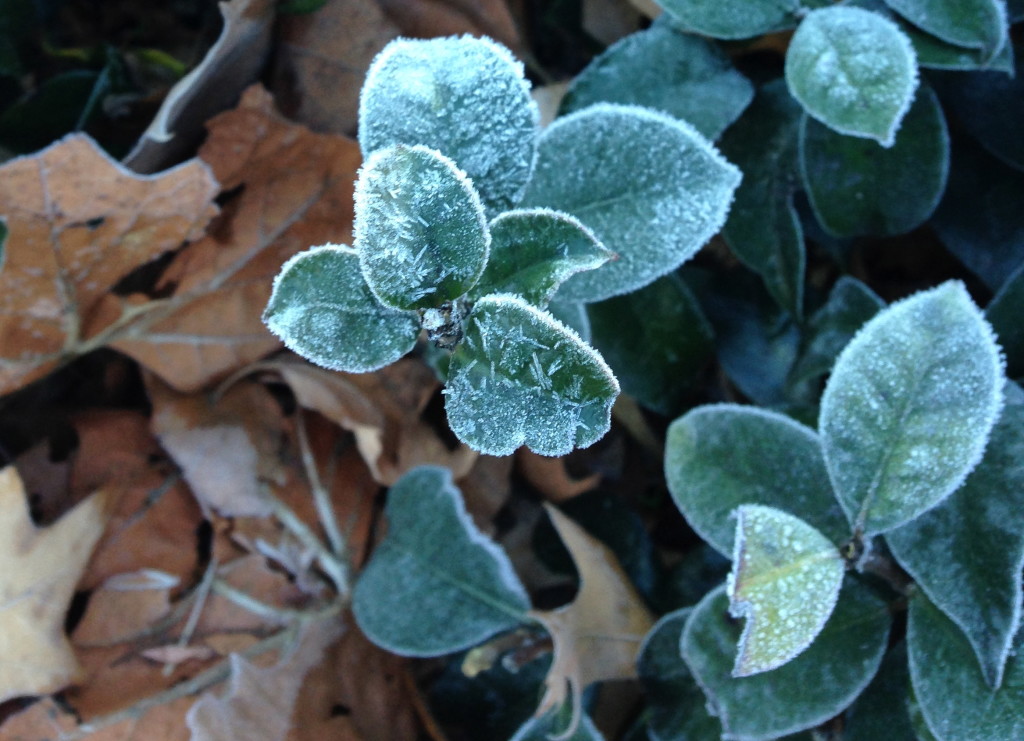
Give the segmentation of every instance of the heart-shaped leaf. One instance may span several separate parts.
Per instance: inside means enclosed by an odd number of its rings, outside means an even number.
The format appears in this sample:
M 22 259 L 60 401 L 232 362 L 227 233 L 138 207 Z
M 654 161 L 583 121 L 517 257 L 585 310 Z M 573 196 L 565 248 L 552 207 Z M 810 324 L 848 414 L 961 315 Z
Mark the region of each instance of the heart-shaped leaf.
M 960 282 L 947 282 L 932 290 L 921 292 L 885 308 L 862 328 L 838 358 L 822 398 L 819 427 L 825 459 L 836 494 L 852 525 L 870 535 L 890 530 L 926 512 L 952 493 L 981 459 L 988 437 L 1002 406 L 1003 366 L 992 331 Z
M 601 357 L 572 331 L 545 312 L 512 295 L 494 295 L 478 300 L 466 322 L 464 338 L 452 356 L 449 371 L 446 406 L 449 424 L 460 440 L 488 455 L 507 455 L 523 444 L 546 456 L 564 455 L 576 447 L 586 447 L 600 439 L 610 427 L 611 406 L 619 391 L 618 383 Z
M 741 175 L 692 127 L 660 112 L 639 107 L 601 103 L 556 120 L 545 131 L 539 142 L 537 167 L 524 198 L 524 204 L 554 208 L 572 214 L 593 230 L 602 243 L 619 257 L 600 268 L 573 276 L 559 291 L 560 299 L 591 302 L 639 289 L 687 260 L 722 227 Z
M 388 44 L 372 63 L 361 94 L 359 116 L 359 141 L 365 157 L 382 148 L 399 144 L 428 146 L 451 158 L 474 181 L 487 208 L 501 212 L 519 201 L 534 164 L 539 114 L 521 65 L 507 49 L 487 39 L 467 36 L 425 40 L 398 39 Z
M 420 329 L 417 315 L 413 312 L 398 311 L 382 306 L 370 291 L 360 270 L 359 259 L 354 249 L 339 245 L 323 245 L 298 254 L 285 263 L 274 281 L 272 294 L 263 316 L 264 323 L 292 350 L 323 367 L 351 372 L 368 372 L 393 363 L 412 349 Z
M 461 296 L 477 282 L 487 262 L 490 239 L 481 202 L 471 182 L 451 160 L 438 152 L 421 146 L 397 146 L 375 152 L 362 168 L 355 190 L 355 243 L 363 273 L 369 287 L 382 303 L 397 309 L 432 308 Z
M 573 274 L 597 268 L 614 257 L 589 229 L 572 216 L 548 209 L 530 209 L 505 212 L 490 223 L 491 240 L 489 260 L 482 276 L 473 290 L 472 296 L 481 296 L 492 293 L 513 293 L 544 309 L 560 285 Z
M 804 18 L 793 37 L 786 55 L 785 76 L 791 92 L 809 114 L 831 128 L 843 134 L 874 139 L 887 148 L 892 145 L 901 120 L 912 102 L 917 85 L 917 67 L 915 53 L 909 40 L 893 22 L 876 13 L 853 7 L 830 7 L 811 12 Z
M 405 474 L 389 491 L 386 511 L 390 529 L 362 573 L 353 593 L 353 612 L 360 627 L 370 639 L 387 650 L 406 656 L 434 656 L 454 652 L 478 644 L 498 632 L 512 629 L 524 621 L 531 604 L 505 553 L 477 529 L 468 515 L 448 469 L 424 465 Z
M 835 606 L 846 566 L 835 545 L 817 530 L 799 518 L 775 508 L 759 505 L 743 505 L 738 508 L 732 570 L 727 583 L 731 614 L 735 617 L 746 617 L 746 623 L 740 639 L 733 677 L 749 676 L 779 667 L 804 651 L 821 631 Z

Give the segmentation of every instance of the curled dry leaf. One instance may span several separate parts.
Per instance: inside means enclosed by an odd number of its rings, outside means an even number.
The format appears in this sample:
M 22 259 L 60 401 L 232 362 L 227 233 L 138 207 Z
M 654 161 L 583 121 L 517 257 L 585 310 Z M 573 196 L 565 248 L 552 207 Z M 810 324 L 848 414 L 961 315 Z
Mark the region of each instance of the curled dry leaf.
M 37 529 L 31 521 L 22 484 L 14 467 L 8 467 L 0 471 L 0 564 L 0 652 L 0 702 L 18 696 L 54 692 L 80 677 L 79 665 L 64 632 L 65 615 L 77 584 L 106 520 L 104 494 L 98 494 L 84 501 L 48 528 Z
M 559 503 L 595 488 L 601 481 L 601 473 L 595 472 L 582 479 L 574 479 L 569 475 L 564 458 L 552 458 L 534 453 L 523 446 L 516 452 L 516 459 L 519 470 L 532 486 L 542 493 L 549 502 Z
M 120 312 L 107 312 L 100 320 L 94 316 L 111 288 L 128 273 L 168 251 L 179 248 L 184 241 L 198 239 L 217 211 L 212 202 L 218 185 L 206 164 L 193 160 L 155 176 L 140 176 L 128 171 L 102 151 L 90 138 L 76 133 L 33 155 L 16 158 L 0 166 L 0 213 L 5 215 L 9 231 L 0 286 L 0 393 L 8 393 L 48 373 L 62 361 L 90 347 L 90 340 L 120 318 Z

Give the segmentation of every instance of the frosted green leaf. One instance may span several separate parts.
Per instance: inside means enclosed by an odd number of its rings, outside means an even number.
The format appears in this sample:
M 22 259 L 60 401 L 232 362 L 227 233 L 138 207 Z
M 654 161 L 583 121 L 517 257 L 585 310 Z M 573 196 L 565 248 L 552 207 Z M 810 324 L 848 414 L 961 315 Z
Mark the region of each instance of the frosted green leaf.
M 835 237 L 899 235 L 916 228 L 931 216 L 943 194 L 948 174 L 949 156 L 949 139 L 944 116 L 932 89 L 922 85 L 913 104 L 904 119 L 894 145 L 882 150 L 874 141 L 842 135 L 808 117 L 804 119 L 800 134 L 800 162 L 802 178 L 816 217 L 823 228 Z
M 588 447 L 609 430 L 611 406 L 620 389 L 604 360 L 575 333 L 548 314 L 514 295 L 485 296 L 476 303 L 465 325 L 465 336 L 452 355 L 445 401 L 450 427 L 459 439 L 487 455 L 508 455 L 524 444 L 537 453 L 550 456 L 564 455 L 576 447 Z
M 1024 632 L 1018 633 L 1006 667 L 1002 687 L 993 689 L 987 685 L 970 644 L 955 624 L 918 590 L 910 600 L 907 642 L 911 677 L 916 697 L 929 729 L 942 741 L 1019 741 L 1024 735 Z
M 317 364 L 331 369 L 352 372 L 369 372 L 393 363 L 413 348 L 420 330 L 419 320 L 415 313 L 398 311 L 382 306 L 369 290 L 360 271 L 358 255 L 350 248 L 339 245 L 324 245 L 299 253 L 286 262 L 274 280 L 272 293 L 262 318 L 272 332 L 280 337 L 288 348 Z
M 674 22 L 683 29 L 720 39 L 743 39 L 794 27 L 807 7 L 820 6 L 822 2 L 800 2 L 796 0 L 710 0 L 657 0 Z
M 474 182 L 488 208 L 498 212 L 514 205 L 521 197 L 533 167 L 539 116 L 521 65 L 506 48 L 490 40 L 467 36 L 421 40 L 399 39 L 388 44 L 370 66 L 361 95 L 359 113 L 359 140 L 364 156 L 395 144 L 422 145 L 438 150 L 456 162 Z
M 665 453 L 665 478 L 674 500 L 688 522 L 700 536 L 724 555 L 731 557 L 734 551 L 735 522 L 731 516 L 736 507 L 748 502 L 793 511 L 836 543 L 849 535 L 849 527 L 832 494 L 817 433 L 779 413 L 750 406 L 716 404 L 696 408 L 674 421 L 668 429 Z
M 1007 364 L 1007 375 L 1012 378 L 1019 378 L 1024 375 L 1024 322 L 1020 321 L 1024 314 L 1024 263 L 1012 273 L 986 308 L 986 316 L 993 328 L 1005 353 Z
M 913 99 L 918 80 L 915 53 L 908 39 L 893 22 L 867 10 L 849 7 L 831 7 L 810 12 L 801 23 L 792 39 L 786 56 L 785 75 L 790 91 L 810 115 L 839 133 L 873 139 L 886 147 L 893 145 L 896 132 Z
M 747 677 L 732 677 L 741 625 L 728 616 L 728 600 L 724 586 L 712 591 L 695 607 L 684 629 L 681 644 L 683 657 L 707 696 L 710 711 L 717 714 L 724 728 L 723 738 L 757 741 L 772 739 L 816 726 L 841 712 L 865 688 L 876 673 L 887 645 L 890 620 L 887 606 L 858 581 L 850 579 L 844 585 L 834 611 L 820 634 L 807 650 L 788 663 L 770 672 Z
M 366 282 L 381 302 L 398 309 L 431 308 L 461 296 L 477 282 L 487 264 L 490 238 L 479 197 L 467 177 L 451 160 L 437 152 L 420 146 L 397 146 L 375 152 L 361 169 L 355 190 L 355 243 Z
M 838 499 L 853 526 L 869 535 L 891 530 L 933 508 L 954 491 L 979 462 L 1002 405 L 1003 365 L 992 331 L 960 282 L 951 281 L 893 304 L 868 321 L 840 355 L 822 397 L 819 427 L 826 464 Z
M 885 302 L 866 285 L 850 276 L 842 276 L 833 287 L 827 302 L 808 321 L 807 342 L 790 375 L 795 382 L 818 378 L 830 372 L 838 355 L 863 325 L 885 307 Z
M 478 530 L 467 513 L 458 489 L 453 485 L 450 471 L 437 466 L 422 466 L 409 471 L 389 490 L 386 511 L 389 531 L 362 572 L 353 594 L 353 611 L 360 629 L 376 644 L 394 653 L 407 656 L 435 656 L 465 649 L 524 622 L 531 603 L 506 554 Z
M 626 36 L 593 60 L 571 83 L 561 104 L 560 114 L 569 113 L 599 102 L 641 105 L 664 112 L 689 123 L 708 139 L 715 140 L 738 117 L 753 97 L 753 85 L 734 69 L 727 56 L 710 41 L 674 30 L 671 25 L 660 18 L 649 29 Z
M 700 741 L 721 739 L 722 729 L 718 719 L 708 713 L 704 694 L 680 655 L 680 641 L 683 628 L 693 608 L 688 607 L 663 616 L 647 635 L 640 649 L 637 662 L 638 673 L 647 701 L 647 730 L 651 741 Z
M 660 112 L 637 107 L 601 103 L 556 120 L 540 138 L 536 171 L 524 199 L 524 205 L 549 207 L 572 214 L 593 230 L 602 243 L 619 258 L 598 269 L 575 275 L 564 284 L 558 295 L 563 300 L 592 302 L 637 289 L 672 270 L 691 257 L 723 224 L 741 173 L 690 126 Z
M 917 27 L 951 44 L 980 49 L 990 60 L 1004 44 L 1007 34 L 1006 8 L 1002 0 L 885 0 L 886 4 Z
M 836 546 L 817 530 L 799 518 L 776 508 L 759 505 L 743 505 L 736 509 L 737 522 L 732 567 L 727 584 L 731 616 L 746 618 L 733 671 L 733 677 L 749 676 L 774 669 L 788 662 L 805 650 L 820 632 L 835 607 L 845 570 L 845 564 Z
M 685 395 L 691 391 L 698 374 L 707 363 L 713 351 L 712 330 L 691 292 L 677 275 L 669 274 L 634 292 L 589 305 L 587 309 L 592 329 L 592 342 L 612 368 L 624 391 L 645 406 L 667 416 L 678 413 Z
M 1008 403 L 992 433 L 982 461 L 961 487 L 937 507 L 885 536 L 894 556 L 934 604 L 961 628 L 974 650 L 988 685 L 999 687 L 1014 635 L 1020 624 L 1022 604 L 1021 575 L 1024 568 L 1024 521 L 1019 514 L 1024 512 L 1024 405 Z
M 887 13 L 887 17 L 891 17 L 910 40 L 915 50 L 919 67 L 924 68 L 965 71 L 984 70 L 998 71 L 1012 76 L 1014 68 L 1014 57 L 1013 48 L 1008 37 L 1002 46 L 994 56 L 980 49 L 972 49 L 948 43 L 919 29 L 893 13 Z M 872 4 L 882 5 L 884 12 L 889 10 L 878 0 L 874 0 Z
M 736 192 L 736 200 L 723 230 L 723 236 L 737 257 L 760 275 L 775 301 L 795 317 L 802 318 L 804 276 L 806 259 L 802 226 L 793 205 L 793 194 L 798 189 L 797 164 L 797 139 L 801 110 L 780 79 L 760 88 L 751 107 L 721 141 L 722 152 L 744 172 L 744 178 Z
M 471 295 L 477 297 L 492 293 L 515 293 L 542 309 L 546 306 L 562 283 L 573 274 L 597 268 L 614 257 L 587 227 L 570 215 L 547 209 L 530 209 L 505 212 L 490 223 L 491 242 L 489 259 L 484 272 Z

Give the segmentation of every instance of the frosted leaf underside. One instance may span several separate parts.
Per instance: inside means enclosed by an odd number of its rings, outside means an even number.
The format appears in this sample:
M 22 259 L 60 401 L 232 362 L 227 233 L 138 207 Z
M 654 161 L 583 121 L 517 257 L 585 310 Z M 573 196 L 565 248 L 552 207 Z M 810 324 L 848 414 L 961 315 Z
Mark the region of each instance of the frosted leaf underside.
M 375 643 L 393 653 L 410 656 L 434 656 L 453 652 L 478 644 L 498 632 L 511 629 L 524 621 L 530 602 L 505 553 L 477 529 L 470 518 L 447 469 L 434 466 L 421 466 L 404 475 L 389 491 L 386 511 L 389 531 L 363 571 L 353 593 L 353 612 L 362 631 Z
M 835 606 L 845 569 L 844 563 L 836 547 L 822 534 L 799 518 L 775 508 L 757 505 L 743 505 L 737 509 L 737 522 L 732 572 L 728 582 L 731 614 L 735 617 L 746 617 L 746 621 L 733 671 L 734 677 L 746 676 L 775 669 L 804 651 L 820 632 Z
M 810 115 L 839 133 L 874 139 L 884 146 L 891 146 L 900 123 L 911 103 L 918 83 L 916 57 L 910 41 L 893 22 L 876 13 L 853 7 L 831 7 L 810 12 L 801 23 L 793 37 L 786 56 L 785 75 L 790 91 Z
M 509 210 L 490 223 L 491 243 L 488 264 L 473 292 L 477 296 L 496 293 L 513 293 L 542 308 L 551 300 L 560 285 L 573 274 L 598 268 L 614 256 L 602 245 L 593 233 L 572 216 L 547 209 Z
M 599 269 L 572 276 L 563 286 L 558 297 L 565 300 L 593 302 L 640 288 L 685 262 L 721 228 L 742 175 L 690 126 L 661 113 L 639 107 L 601 103 L 559 119 L 546 130 L 539 143 L 537 167 L 524 198 L 524 205 L 548 207 L 569 213 L 591 228 L 603 244 L 619 256 Z
M 489 40 L 466 36 L 423 40 L 400 39 L 390 43 L 372 63 L 361 95 L 359 115 L 359 141 L 365 157 L 376 150 L 398 144 L 423 145 L 440 151 L 457 163 L 475 183 L 486 206 L 497 211 L 505 210 L 519 201 L 534 164 L 539 112 L 531 98 L 521 65 L 507 49 Z
M 481 203 L 471 182 L 451 161 L 437 152 L 423 147 L 398 146 L 376 152 L 362 168 L 355 192 L 355 242 L 366 283 L 383 304 L 400 309 L 431 308 L 461 296 L 477 282 L 487 262 L 490 239 Z
M 479 299 L 466 323 L 464 339 L 453 354 L 449 370 L 446 406 L 449 424 L 458 437 L 472 447 L 488 455 L 507 455 L 523 444 L 543 455 L 564 455 L 576 447 L 586 447 L 600 439 L 609 430 L 611 406 L 619 391 L 618 383 L 600 356 L 574 333 L 545 312 L 530 305 L 517 296 L 497 295 Z
M 871 535 L 890 530 L 924 513 L 953 492 L 979 461 L 1002 404 L 1003 369 L 1001 356 L 990 328 L 960 282 L 947 282 L 932 290 L 918 293 L 881 311 L 860 330 L 838 358 L 822 398 L 819 426 L 825 458 L 835 492 L 851 523 Z
M 320 366 L 351 372 L 366 372 L 378 369 L 396 361 L 411 350 L 419 332 L 419 322 L 415 313 L 398 311 L 382 306 L 369 290 L 363 278 L 355 251 L 343 246 L 325 245 L 302 252 L 285 263 L 274 282 L 272 294 L 262 318 L 270 330 L 280 337 L 288 348 Z

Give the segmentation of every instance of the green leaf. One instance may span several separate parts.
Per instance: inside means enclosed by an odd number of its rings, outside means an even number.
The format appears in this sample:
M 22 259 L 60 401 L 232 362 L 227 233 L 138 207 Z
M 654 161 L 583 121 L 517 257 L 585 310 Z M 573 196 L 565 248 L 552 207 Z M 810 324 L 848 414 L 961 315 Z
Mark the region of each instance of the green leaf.
M 452 355 L 446 401 L 449 424 L 458 438 L 480 452 L 491 455 L 508 455 L 524 444 L 544 456 L 564 455 L 576 447 L 587 447 L 602 437 L 610 427 L 611 406 L 619 391 L 618 383 L 603 359 L 573 332 L 545 312 L 512 295 L 494 295 L 478 300 L 465 324 L 465 336 Z
M 951 44 L 982 50 L 987 59 L 991 59 L 1004 44 L 1007 34 L 1006 10 L 1002 0 L 885 0 L 886 4 L 917 27 Z
M 888 149 L 882 149 L 873 141 L 839 134 L 808 117 L 804 119 L 800 134 L 800 157 L 801 173 L 814 213 L 822 227 L 833 236 L 848 237 L 871 235 L 884 236 L 902 234 L 915 228 L 928 219 L 939 203 L 947 181 L 949 161 L 949 138 L 943 113 L 933 92 L 923 84 L 905 118 L 894 145 Z
M 970 644 L 955 624 L 927 599 L 922 592 L 916 592 L 910 601 L 908 632 L 909 665 L 913 685 L 920 708 L 931 731 L 942 741 L 1018 741 L 1024 737 L 1024 673 L 1024 632 L 1017 634 L 1011 658 L 1007 663 L 1002 686 L 993 690 L 986 683 Z
M 922 31 L 895 14 L 885 13 L 886 17 L 890 17 L 910 39 L 915 51 L 919 67 L 924 68 L 965 71 L 990 70 L 1012 75 L 1014 68 L 1014 52 L 1008 37 L 994 57 L 980 49 L 972 49 L 951 44 Z M 872 0 L 871 4 L 883 5 L 879 0 Z
M 716 404 L 696 408 L 673 422 L 668 430 L 665 454 L 665 478 L 674 500 L 688 522 L 700 536 L 722 553 L 731 557 L 734 552 L 735 523 L 731 516 L 736 507 L 747 502 L 791 510 L 835 542 L 849 536 L 849 527 L 832 494 L 817 434 L 812 430 L 779 413 L 750 406 Z
M 906 644 L 902 641 L 887 653 L 875 678 L 846 712 L 843 733 L 844 741 L 921 741 L 914 732 L 909 713 L 908 704 L 909 677 Z
M 548 209 L 506 211 L 490 223 L 491 242 L 489 259 L 484 272 L 472 293 L 475 298 L 491 293 L 515 293 L 538 307 L 544 308 L 564 281 L 574 274 L 598 268 L 614 256 L 589 229 L 572 216 Z
M 806 344 L 790 375 L 795 382 L 822 377 L 830 372 L 838 355 L 863 325 L 885 307 L 885 302 L 866 285 L 849 276 L 842 276 L 834 285 L 827 301 L 810 319 L 808 323 Z
M 1012 378 L 1019 378 L 1024 375 L 1024 322 L 1019 321 L 1024 314 L 1024 263 L 1012 273 L 986 308 L 986 317 L 992 326 L 1006 357 L 1007 365 L 1007 375 Z
M 624 390 L 646 407 L 665 415 L 677 413 L 686 393 L 691 391 L 697 374 L 707 363 L 713 351 L 712 331 L 698 304 L 679 276 L 670 274 L 635 292 L 589 305 L 587 309 L 592 329 L 593 343 L 610 365 Z
M 659 19 L 649 29 L 626 36 L 593 60 L 571 83 L 561 104 L 560 115 L 576 111 L 598 102 L 633 104 L 661 111 L 688 122 L 709 140 L 717 139 L 748 105 L 753 97 L 753 85 L 734 69 L 727 56 L 710 41 L 676 31 L 670 24 Z
M 760 275 L 775 301 L 797 318 L 802 317 L 804 276 L 806 260 L 803 233 L 798 216 L 793 206 L 793 195 L 798 186 L 796 146 L 801 110 L 780 79 L 760 88 L 751 108 L 725 136 L 721 142 L 722 152 L 744 172 L 744 178 L 736 193 L 736 199 L 722 233 L 732 250 L 741 261 Z
M 956 139 L 952 151 L 950 175 L 945 195 L 930 222 L 946 248 L 993 291 L 997 290 L 1024 261 L 1024 220 L 1020 206 L 1024 201 L 1024 173 L 1007 166 L 967 138 Z
M 1021 575 L 1024 568 L 1024 522 L 1019 514 L 1024 511 L 1024 405 L 1008 403 L 991 435 L 983 460 L 960 488 L 933 510 L 885 535 L 892 553 L 932 602 L 964 631 L 980 663 L 984 677 L 991 687 L 999 687 L 1007 658 L 1020 623 L 1022 606 Z
M 803 654 L 772 672 L 748 677 L 731 677 L 741 627 L 727 615 L 728 600 L 723 587 L 712 591 L 696 606 L 685 626 L 681 643 L 683 657 L 707 696 L 710 710 L 717 714 L 725 730 L 723 737 L 751 741 L 770 739 L 816 726 L 841 712 L 868 684 L 877 671 L 887 644 L 890 619 L 887 607 L 859 582 L 851 579 L 844 586 L 833 614 L 818 637 Z
M 436 149 L 456 162 L 478 188 L 483 202 L 494 211 L 506 210 L 520 200 L 534 164 L 539 113 L 531 98 L 521 65 L 507 49 L 491 40 L 464 36 L 423 40 L 400 39 L 390 42 L 371 64 L 361 95 L 359 114 L 359 141 L 365 157 L 376 150 L 398 144 L 421 145 Z
M 836 546 L 816 529 L 797 517 L 774 507 L 747 504 L 738 507 L 732 571 L 727 582 L 730 615 L 746 620 L 732 674 L 736 677 L 748 676 L 776 669 L 803 652 L 819 634 L 835 607 L 845 570 L 845 564 Z
M 722 738 L 722 724 L 708 712 L 706 698 L 680 654 L 680 641 L 683 628 L 693 608 L 688 607 L 663 616 L 647 635 L 640 649 L 637 662 L 639 676 L 647 701 L 647 728 L 651 741 L 712 741 Z
M 591 328 L 586 305 L 580 302 L 561 301 L 556 299 L 548 304 L 547 311 L 560 322 L 575 331 L 584 342 L 590 343 L 591 337 Z
M 691 127 L 667 115 L 644 108 L 600 103 L 555 121 L 540 138 L 536 170 L 523 203 L 534 206 L 544 206 L 568 212 L 590 227 L 605 246 L 620 258 L 596 270 L 578 274 L 566 282 L 558 295 L 564 300 L 592 302 L 638 289 L 672 270 L 691 257 L 723 225 L 733 194 L 742 176 L 735 167 L 723 159 L 713 147 Z
M 448 470 L 437 466 L 421 466 L 405 474 L 389 491 L 386 509 L 389 524 L 387 534 L 362 572 L 353 593 L 353 611 L 360 629 L 375 643 L 393 653 L 408 656 L 434 656 L 450 653 L 478 644 L 494 634 L 511 629 L 526 621 L 530 602 L 505 553 L 477 529 L 470 518 Z
M 813 11 L 804 18 L 793 37 L 786 56 L 785 75 L 790 91 L 810 115 L 839 133 L 876 140 L 885 147 L 892 146 L 898 128 L 913 99 L 917 84 L 917 68 L 915 54 L 910 42 L 894 23 L 875 13 L 854 7 L 832 7 Z
M 743 39 L 794 27 L 799 20 L 801 12 L 808 7 L 813 7 L 822 3 L 772 0 L 656 0 L 681 29 L 721 39 Z
M 869 535 L 891 530 L 933 508 L 955 490 L 979 461 L 1002 404 L 1003 365 L 992 331 L 960 282 L 951 281 L 893 304 L 870 320 L 840 354 L 822 398 L 819 426 L 825 459 L 836 494 L 851 523 Z
M 487 264 L 490 240 L 481 202 L 472 184 L 453 162 L 438 152 L 422 147 L 396 146 L 373 153 L 361 170 L 355 191 L 355 242 L 366 283 L 381 302 L 396 309 L 431 308 L 461 296 L 476 284 Z
M 286 262 L 274 281 L 272 293 L 262 318 L 269 329 L 282 339 L 288 348 L 323 367 L 351 372 L 369 372 L 393 363 L 414 347 L 421 325 L 415 313 L 398 311 L 382 306 L 369 290 L 360 271 L 358 255 L 349 247 L 337 245 L 324 245 L 299 253 Z

